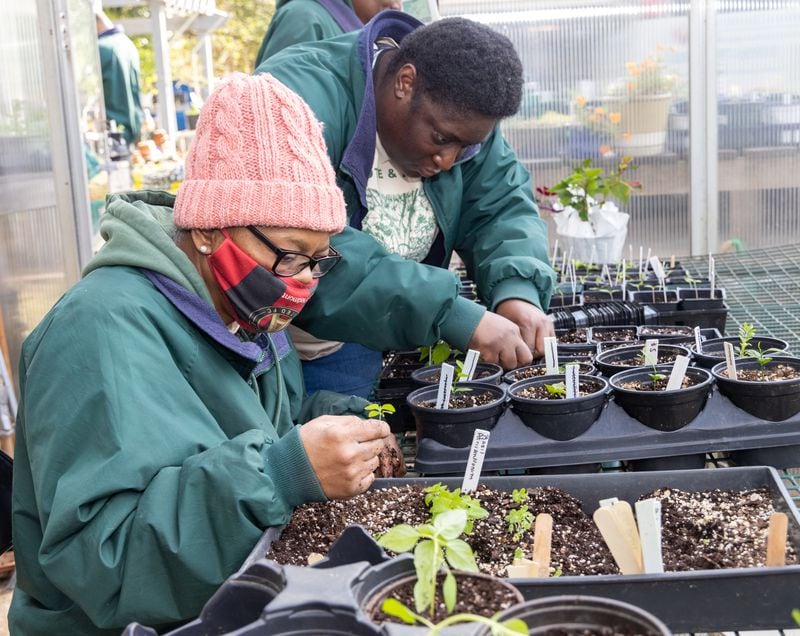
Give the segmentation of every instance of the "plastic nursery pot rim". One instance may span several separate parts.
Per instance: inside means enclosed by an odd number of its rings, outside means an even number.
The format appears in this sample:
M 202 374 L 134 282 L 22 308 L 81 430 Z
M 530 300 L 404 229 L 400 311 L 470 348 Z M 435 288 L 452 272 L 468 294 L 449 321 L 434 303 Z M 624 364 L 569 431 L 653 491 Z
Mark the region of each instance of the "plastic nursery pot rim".
M 693 358 L 699 363 L 707 368 L 711 368 L 719 361 L 724 359 L 724 343 L 727 342 L 733 343 L 736 350 L 739 340 L 738 336 L 709 339 L 702 343 L 703 352 L 698 352 L 695 344 L 691 344 L 690 348 Z M 774 348 L 779 349 L 783 352 L 786 352 L 788 348 L 788 342 L 778 338 L 774 338 L 770 336 L 756 336 L 750 341 L 757 346 L 760 342 L 763 350 Z M 712 353 L 707 350 L 711 349 Z
M 504 386 L 481 382 L 460 382 L 459 386 L 476 390 L 480 392 L 485 391 L 490 392 L 497 397 L 492 402 L 474 407 L 454 409 L 438 409 L 431 407 L 423 406 L 418 402 L 425 401 L 435 401 L 438 390 L 438 385 L 429 385 L 416 389 L 407 395 L 406 400 L 410 407 L 415 410 L 425 413 L 440 413 L 443 411 L 449 411 L 461 414 L 469 414 L 483 411 L 506 401 L 506 390 Z
M 643 632 L 663 636 L 671 636 L 672 632 L 659 618 L 643 609 L 625 602 L 603 597 L 576 595 L 560 595 L 535 599 L 509 608 L 498 615 L 497 620 L 501 622 L 513 618 L 518 618 L 525 621 L 531 634 L 544 636 L 550 630 L 559 628 L 574 629 L 590 629 L 594 627 L 623 627 L 623 634 L 630 628 L 637 633 Z M 475 636 L 488 636 L 491 632 L 489 628 L 481 628 Z M 593 622 L 590 614 L 594 612 L 607 620 L 601 621 L 597 619 Z
M 731 378 L 726 374 L 727 362 L 723 361 L 714 365 L 710 371 L 719 384 L 728 383 L 733 383 L 750 387 L 757 387 L 767 385 L 774 385 L 779 384 L 785 386 L 793 384 L 800 384 L 800 377 L 767 381 L 747 380 L 736 378 Z M 765 365 L 767 368 L 782 363 L 787 363 L 795 369 L 800 370 L 800 357 L 788 356 L 771 356 L 771 361 Z M 759 368 L 759 362 L 753 358 L 736 358 L 735 362 L 737 370 Z
M 546 374 L 525 378 L 515 379 L 514 376 L 529 369 L 546 367 L 544 363 L 538 364 L 528 365 L 514 369 L 505 373 L 502 379 L 510 385 L 525 379 L 533 379 L 547 376 L 550 377 L 557 375 L 565 375 L 559 372 L 550 375 Z M 595 368 L 591 362 L 574 360 L 564 361 L 559 360 L 559 367 L 574 363 L 579 364 L 579 374 L 582 378 L 594 374 Z M 585 371 L 582 369 L 589 369 Z
M 428 376 L 437 373 L 441 373 L 441 364 L 432 366 L 425 366 L 414 370 L 410 375 L 411 379 L 419 386 L 438 386 L 439 379 L 429 381 Z M 496 364 L 480 362 L 475 366 L 475 375 L 480 371 L 491 371 L 490 375 L 484 377 L 476 378 L 472 381 L 489 384 L 499 384 L 502 378 L 503 370 L 501 366 Z
M 550 383 L 556 379 L 560 381 L 565 381 L 565 374 L 528 378 L 514 382 L 508 389 L 508 395 L 512 402 L 541 406 L 554 405 L 560 405 L 566 403 L 577 405 L 597 399 L 599 393 L 605 396 L 609 388 L 608 381 L 600 377 L 583 375 L 579 376 L 579 386 L 584 383 L 594 384 L 597 388 L 589 394 L 569 399 L 560 399 L 556 400 L 529 398 L 517 395 L 517 392 L 529 387 Z
M 636 395 L 659 396 L 663 395 L 672 396 L 682 391 L 687 393 L 698 392 L 702 389 L 710 389 L 714 379 L 710 371 L 706 369 L 695 367 L 687 367 L 686 376 L 695 378 L 702 377 L 702 381 L 689 387 L 666 391 L 639 391 L 618 386 L 622 382 L 633 379 L 639 379 L 648 378 L 650 370 L 654 368 L 658 372 L 671 372 L 673 364 L 661 364 L 654 367 L 639 367 L 619 372 L 609 379 L 609 383 L 615 393 L 620 393 L 631 396 Z

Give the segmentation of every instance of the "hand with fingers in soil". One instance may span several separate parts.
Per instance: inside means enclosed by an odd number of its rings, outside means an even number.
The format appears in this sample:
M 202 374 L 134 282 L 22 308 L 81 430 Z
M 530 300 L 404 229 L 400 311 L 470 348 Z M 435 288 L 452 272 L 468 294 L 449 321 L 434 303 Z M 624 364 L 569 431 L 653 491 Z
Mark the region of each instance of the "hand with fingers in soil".
M 354 416 L 321 416 L 310 421 L 301 427 L 300 436 L 311 466 L 319 481 L 325 495 L 330 499 L 346 498 L 366 491 L 375 479 L 375 472 L 381 464 L 380 455 L 395 441 L 387 423 L 376 420 L 364 420 Z M 398 456 L 402 457 L 397 448 Z
M 505 370 L 513 369 L 529 365 L 533 359 L 531 349 L 523 339 L 518 326 L 506 318 L 493 312 L 486 311 L 475 330 L 469 343 L 469 348 L 479 351 L 481 359 L 487 362 L 500 364 Z

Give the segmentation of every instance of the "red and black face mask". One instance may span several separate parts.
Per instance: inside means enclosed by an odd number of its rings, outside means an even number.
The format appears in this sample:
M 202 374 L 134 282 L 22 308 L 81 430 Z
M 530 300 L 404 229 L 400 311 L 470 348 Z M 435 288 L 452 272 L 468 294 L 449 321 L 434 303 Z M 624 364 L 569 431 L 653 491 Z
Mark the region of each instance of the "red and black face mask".
M 274 332 L 285 328 L 300 311 L 313 294 L 317 284 L 316 278 L 311 284 L 305 284 L 291 277 L 278 277 L 270 270 L 261 266 L 233 242 L 227 232 L 223 229 L 224 241 L 208 258 L 210 268 L 220 288 L 237 323 L 245 330 L 253 333 Z

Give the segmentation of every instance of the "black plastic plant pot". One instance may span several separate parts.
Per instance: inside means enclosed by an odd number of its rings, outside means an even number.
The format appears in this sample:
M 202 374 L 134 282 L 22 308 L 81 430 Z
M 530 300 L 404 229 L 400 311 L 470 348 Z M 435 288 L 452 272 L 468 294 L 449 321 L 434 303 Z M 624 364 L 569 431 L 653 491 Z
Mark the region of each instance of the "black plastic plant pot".
M 413 559 L 404 554 L 397 558 L 367 570 L 355 587 L 354 592 L 355 599 L 365 615 L 374 621 L 378 619 L 383 601 L 391 596 L 398 589 L 416 580 L 416 576 Z M 504 590 L 515 599 L 514 606 L 522 603 L 524 599 L 520 591 L 504 579 L 481 573 L 454 571 L 457 582 L 464 577 L 475 577 L 490 581 L 500 590 Z M 500 608 L 487 608 L 486 616 L 493 616 Z
M 698 470 L 704 468 L 705 464 L 705 453 L 698 453 L 696 454 L 678 455 L 674 456 L 649 458 L 634 460 L 628 460 L 626 463 L 629 469 L 636 472 L 643 471 L 684 470 Z
M 538 636 L 557 634 L 634 634 L 644 636 L 668 636 L 673 634 L 662 621 L 652 614 L 631 604 L 602 597 L 562 595 L 532 600 L 513 607 L 503 612 L 497 617 L 498 622 L 516 618 L 522 620 L 528 628 L 528 634 Z M 488 636 L 492 633 L 490 628 L 478 630 L 476 636 Z
M 608 342 L 624 342 L 630 340 L 635 340 L 637 336 L 637 327 L 634 325 L 625 325 L 623 326 L 598 326 L 592 327 L 589 335 L 590 341 L 595 343 Z
M 736 353 L 738 351 L 740 339 L 735 336 L 709 339 L 702 343 L 702 353 L 698 353 L 695 345 L 691 345 L 692 356 L 695 364 L 706 369 L 710 369 L 720 362 L 724 360 L 725 356 L 724 351 L 724 343 L 728 342 L 732 344 Z M 754 349 L 761 349 L 761 351 L 765 351 L 769 349 L 777 349 L 781 351 L 787 351 L 789 344 L 784 340 L 772 337 L 766 337 L 756 336 L 751 339 L 749 346 Z
M 595 303 L 602 302 L 619 301 L 623 300 L 623 292 L 621 287 L 616 287 L 612 288 L 607 288 L 585 289 L 582 294 L 582 299 L 584 303 Z
M 498 364 L 478 362 L 473 375 L 473 381 L 483 383 L 498 384 L 502 381 L 503 369 Z M 412 372 L 411 377 L 416 386 L 423 386 L 438 385 L 441 372 L 441 365 L 423 367 Z
M 713 379 L 710 372 L 704 369 L 689 367 L 686 372 L 686 376 L 697 383 L 689 387 L 668 391 L 637 390 L 621 387 L 622 384 L 633 381 L 651 382 L 652 367 L 643 367 L 617 373 L 610 378 L 609 382 L 614 394 L 614 401 L 624 409 L 626 413 L 648 427 L 666 432 L 679 430 L 695 419 L 705 405 L 713 385 Z M 659 373 L 666 375 L 672 372 L 672 365 L 658 365 L 654 368 Z
M 679 302 L 677 294 L 674 290 L 649 289 L 631 292 L 630 297 L 633 302 L 649 305 L 654 309 L 658 311 L 669 311 L 677 309 Z
M 478 392 L 490 392 L 494 398 L 490 403 L 474 407 L 457 409 L 438 409 L 421 405 L 426 402 L 435 402 L 439 386 L 430 386 L 422 387 L 409 394 L 406 398 L 416 423 L 417 439 L 430 438 L 446 446 L 460 448 L 470 446 L 476 429 L 492 430 L 506 407 L 505 387 L 479 382 L 462 382 L 458 386 Z
M 711 289 L 707 287 L 705 288 L 678 288 L 677 292 L 679 300 L 679 310 L 718 309 L 723 307 L 725 299 L 725 293 L 724 289 L 720 288 Z
M 637 363 L 636 359 L 642 355 L 642 345 L 632 345 L 604 351 L 597 355 L 594 362 L 595 367 L 606 377 L 610 377 L 622 371 L 644 367 L 643 363 Z M 658 348 L 658 364 L 671 364 L 677 355 L 689 356 L 690 352 L 688 348 L 679 345 L 665 344 L 660 344 Z
M 328 636 L 379 636 L 384 633 L 378 626 L 362 617 L 355 615 L 353 609 L 346 609 L 334 607 L 306 607 L 294 611 L 282 612 L 276 615 L 271 615 L 257 624 L 236 632 L 236 636 L 243 635 L 317 636 L 323 635 Z
M 511 384 L 524 379 L 546 376 L 546 365 L 542 363 L 525 366 L 507 372 L 503 375 L 503 379 L 506 383 Z M 582 376 L 595 374 L 596 370 L 591 362 L 572 359 L 563 359 L 559 358 L 560 368 L 567 364 L 576 363 L 579 365 L 579 374 Z M 563 375 L 563 370 L 560 375 Z M 558 375 L 558 373 L 552 375 Z
M 730 452 L 730 459 L 738 466 L 771 466 L 782 469 L 793 468 L 800 467 L 800 445 L 789 445 L 776 447 L 747 449 Z
M 761 419 L 775 422 L 785 420 L 800 412 L 800 378 L 774 381 L 749 381 L 729 378 L 727 374 L 727 363 L 723 361 L 713 367 L 711 371 L 722 394 L 742 410 Z M 756 359 L 749 358 L 736 360 L 737 371 L 742 370 L 772 369 L 779 365 L 785 365 L 800 371 L 800 358 L 784 356 L 774 356 L 771 361 L 762 367 Z
M 559 441 L 571 440 L 586 432 L 599 417 L 606 402 L 608 383 L 605 379 L 591 376 L 579 377 L 580 390 L 591 392 L 587 395 L 569 399 L 537 399 L 527 398 L 520 395 L 525 389 L 565 381 L 564 374 L 519 380 L 510 386 L 508 392 L 510 397 L 512 410 L 519 416 L 523 423 L 544 437 Z
M 641 325 L 638 330 L 638 337 L 641 340 L 654 339 L 661 341 L 684 341 L 689 342 L 693 341 L 693 327 L 686 325 L 665 325 Z

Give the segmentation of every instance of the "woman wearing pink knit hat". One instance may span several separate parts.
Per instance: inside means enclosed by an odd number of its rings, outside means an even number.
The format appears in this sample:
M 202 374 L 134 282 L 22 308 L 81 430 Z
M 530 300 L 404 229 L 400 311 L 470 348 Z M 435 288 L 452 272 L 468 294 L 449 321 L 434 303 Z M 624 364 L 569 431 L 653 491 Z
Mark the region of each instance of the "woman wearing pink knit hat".
M 222 84 L 206 102 L 186 164 L 186 179 L 176 197 L 163 192 L 140 192 L 111 196 L 100 228 L 106 243 L 85 270 L 83 279 L 63 296 L 24 343 L 19 372 L 22 389 L 15 461 L 13 523 L 18 582 L 9 616 L 12 631 L 27 634 L 94 634 L 117 630 L 134 620 L 157 627 L 192 619 L 224 580 L 236 570 L 267 527 L 285 523 L 296 504 L 350 496 L 370 487 L 380 455 L 393 441 L 386 423 L 362 419 L 365 400 L 324 392 L 305 398 L 299 360 L 284 329 L 314 292 L 317 280 L 342 260 L 329 244 L 329 237 L 344 227 L 345 211 L 317 121 L 300 98 L 272 77 L 236 75 Z

